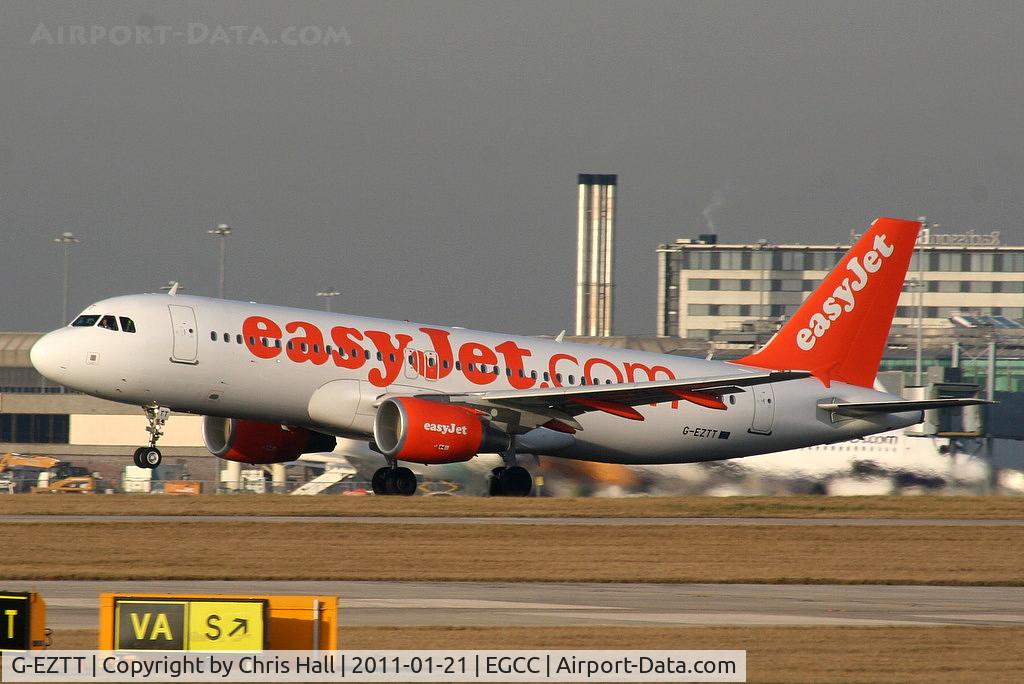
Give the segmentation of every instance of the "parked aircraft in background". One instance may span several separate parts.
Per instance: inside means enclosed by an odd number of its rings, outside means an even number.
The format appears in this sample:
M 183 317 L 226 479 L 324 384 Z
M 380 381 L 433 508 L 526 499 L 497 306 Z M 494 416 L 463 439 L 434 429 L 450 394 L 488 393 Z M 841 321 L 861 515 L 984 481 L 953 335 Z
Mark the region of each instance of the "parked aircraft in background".
M 499 452 L 503 464 L 492 471 L 491 490 L 495 495 L 529 495 L 534 480 L 517 459 L 523 454 L 627 464 L 666 464 L 721 460 L 843 441 L 919 423 L 923 409 L 981 403 L 970 399 L 907 400 L 872 388 L 920 224 L 915 221 L 879 218 L 764 349 L 734 362 L 695 359 L 454 328 L 173 294 L 127 295 L 93 303 L 69 325 L 43 336 L 30 351 L 33 365 L 48 379 L 94 396 L 143 407 L 149 420 L 150 444 L 135 450 L 136 465 L 154 467 L 162 460 L 157 444 L 170 410 L 203 414 L 205 443 L 220 458 L 254 464 L 291 461 L 304 453 L 330 450 L 337 436 L 364 440 L 382 457 L 372 480 L 376 494 L 413 494 L 416 475 L 401 463 L 438 464 L 464 462 L 481 453 Z

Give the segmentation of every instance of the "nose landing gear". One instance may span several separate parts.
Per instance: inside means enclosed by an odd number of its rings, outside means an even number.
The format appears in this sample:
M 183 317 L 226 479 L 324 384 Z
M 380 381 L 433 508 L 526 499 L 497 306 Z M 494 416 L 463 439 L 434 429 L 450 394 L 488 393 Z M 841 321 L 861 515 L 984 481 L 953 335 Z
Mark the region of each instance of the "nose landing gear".
M 170 408 L 156 406 L 144 406 L 144 410 L 149 424 L 146 429 L 150 434 L 150 446 L 136 449 L 133 456 L 134 465 L 141 468 L 154 469 L 159 466 L 162 460 L 161 452 L 156 446 L 158 440 L 163 434 L 163 429 L 170 414 Z

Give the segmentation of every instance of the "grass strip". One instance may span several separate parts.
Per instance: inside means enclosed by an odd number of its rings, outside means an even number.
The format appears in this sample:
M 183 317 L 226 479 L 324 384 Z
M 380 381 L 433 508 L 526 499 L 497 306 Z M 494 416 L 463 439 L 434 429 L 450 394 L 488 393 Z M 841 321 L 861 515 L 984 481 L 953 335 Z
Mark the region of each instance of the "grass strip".
M 603 582 L 658 582 L 999 585 L 1024 585 L 1024 526 L 807 527 L 765 526 L 550 525 L 353 523 L 261 523 L 226 520 L 221 522 L 10 524 L 4 526 L 5 553 L 0 555 L 0 578 L 50 580 L 267 579 Z

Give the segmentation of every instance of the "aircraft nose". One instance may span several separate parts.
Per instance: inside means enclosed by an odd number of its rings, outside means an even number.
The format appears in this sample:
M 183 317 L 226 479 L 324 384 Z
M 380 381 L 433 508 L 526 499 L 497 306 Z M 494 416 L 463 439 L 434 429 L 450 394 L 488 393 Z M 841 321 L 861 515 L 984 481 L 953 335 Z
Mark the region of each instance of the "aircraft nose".
M 34 368 L 47 379 L 58 382 L 66 372 L 68 364 L 66 347 L 61 342 L 61 331 L 56 331 L 47 334 L 40 338 L 30 349 L 30 360 Z

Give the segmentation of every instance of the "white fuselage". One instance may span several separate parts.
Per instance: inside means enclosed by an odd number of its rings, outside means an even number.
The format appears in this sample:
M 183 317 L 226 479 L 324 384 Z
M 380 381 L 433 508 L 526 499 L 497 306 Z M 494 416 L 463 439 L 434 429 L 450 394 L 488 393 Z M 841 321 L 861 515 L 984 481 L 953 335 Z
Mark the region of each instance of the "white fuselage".
M 129 404 L 165 406 L 183 412 L 281 423 L 353 438 L 371 438 L 374 409 L 384 395 L 458 393 L 580 385 L 634 382 L 675 378 L 702 378 L 764 371 L 737 364 L 511 335 L 191 296 L 149 294 L 115 297 L 89 306 L 84 313 L 131 318 L 135 333 L 96 327 L 65 327 L 44 336 L 32 351 L 33 364 L 49 379 L 91 395 Z M 575 440 L 546 454 L 560 457 L 631 464 L 680 463 L 735 458 L 851 439 L 920 422 L 920 411 L 839 419 L 816 406 L 820 402 L 890 401 L 900 397 L 835 381 L 827 388 L 815 377 L 750 387 L 725 397 L 726 410 L 716 410 L 685 401 L 636 407 L 645 419 L 637 422 L 597 411 L 581 414 Z M 316 393 L 333 382 L 330 396 Z

